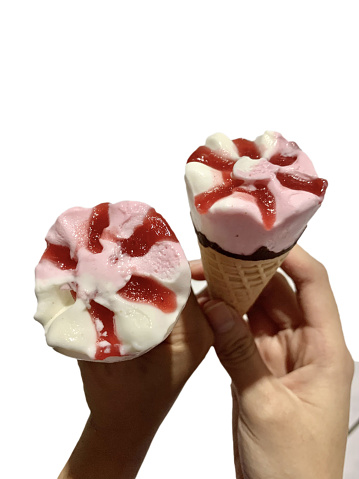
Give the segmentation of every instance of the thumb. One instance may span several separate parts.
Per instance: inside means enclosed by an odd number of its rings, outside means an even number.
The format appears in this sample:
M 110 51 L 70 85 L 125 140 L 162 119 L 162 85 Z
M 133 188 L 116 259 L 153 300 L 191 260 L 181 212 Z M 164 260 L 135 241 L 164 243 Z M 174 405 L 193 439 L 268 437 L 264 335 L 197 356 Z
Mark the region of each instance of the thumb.
M 222 301 L 218 300 L 210 300 L 203 305 L 203 310 L 214 333 L 215 340 L 214 345 L 217 355 L 222 364 L 230 376 L 234 385 L 237 389 L 239 393 L 258 382 L 261 378 L 273 377 L 262 359 L 256 345 L 252 334 L 245 320 L 232 308 Z

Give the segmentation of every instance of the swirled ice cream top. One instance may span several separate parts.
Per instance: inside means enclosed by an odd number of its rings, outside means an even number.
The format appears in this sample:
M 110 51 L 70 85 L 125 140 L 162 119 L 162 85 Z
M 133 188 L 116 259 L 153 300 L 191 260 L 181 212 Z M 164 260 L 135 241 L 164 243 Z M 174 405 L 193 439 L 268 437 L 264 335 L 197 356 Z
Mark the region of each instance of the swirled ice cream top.
M 209 242 L 219 246 L 221 250 L 236 255 L 250 256 L 260 249 L 264 249 L 274 253 L 279 253 L 289 248 L 298 240 L 309 220 L 322 203 L 327 186 L 326 180 L 318 177 L 312 163 L 306 154 L 294 142 L 286 140 L 279 132 L 267 131 L 253 142 L 243 139 L 231 140 L 221 132 L 208 137 L 205 145 L 198 148 L 187 161 L 185 177 L 194 226 Z
M 152 208 L 144 203 L 126 201 L 114 204 L 104 203 L 92 208 L 70 208 L 59 217 L 46 236 L 47 247 L 36 269 L 36 291 L 38 306 L 35 318 L 44 325 L 48 344 L 62 353 L 82 359 L 104 361 L 122 360 L 139 355 L 160 343 L 170 332 L 189 295 L 190 287 L 190 273 L 189 266 L 178 240 L 166 221 Z

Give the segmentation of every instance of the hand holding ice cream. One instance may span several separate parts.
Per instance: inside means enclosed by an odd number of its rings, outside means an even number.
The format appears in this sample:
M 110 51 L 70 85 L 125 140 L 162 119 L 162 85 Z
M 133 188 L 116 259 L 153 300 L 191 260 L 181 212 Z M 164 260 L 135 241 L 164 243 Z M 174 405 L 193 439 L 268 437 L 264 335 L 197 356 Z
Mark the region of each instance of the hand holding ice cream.
M 205 303 L 204 310 L 215 333 L 215 349 L 219 359 L 232 380 L 234 454 L 237 477 L 260 478 L 328 478 L 336 479 L 342 477 L 349 416 L 350 387 L 353 374 L 353 362 L 345 344 L 338 311 L 325 268 L 297 245 L 292 250 L 283 264 L 283 269 L 296 285 L 296 292 L 284 276 L 277 272 L 249 312 L 247 322 L 222 301 L 212 300 Z
M 183 387 L 204 358 L 213 343 L 213 334 L 192 292 L 171 334 L 155 348 L 134 360 L 111 363 L 101 362 L 79 361 L 87 401 L 91 414 L 78 444 L 60 476 L 60 479 L 87 479 L 91 477 L 111 479 L 124 478 L 135 478 L 155 434 Z
M 47 248 L 37 269 L 37 291 L 39 305 L 36 317 L 45 327 L 48 343 L 60 352 L 90 361 L 79 361 L 87 400 L 91 414 L 80 440 L 59 478 L 118 477 L 135 477 L 157 430 L 181 390 L 214 342 L 217 353 L 233 380 L 235 460 L 239 475 L 262 475 L 275 456 L 273 475 L 288 469 L 293 476 L 299 471 L 326 473 L 328 465 L 339 474 L 342 467 L 347 423 L 348 389 L 352 364 L 340 336 L 337 315 L 323 273 L 308 263 L 306 270 L 296 264 L 308 259 L 297 257 L 286 263 L 286 269 L 295 280 L 301 274 L 306 276 L 307 299 L 311 297 L 309 279 L 329 300 L 324 316 L 313 315 L 313 305 L 305 304 L 305 293 L 301 294 L 302 309 L 298 308 L 294 292 L 273 283 L 275 295 L 260 297 L 260 313 L 271 313 L 274 299 L 281 299 L 275 308 L 292 305 L 287 320 L 291 334 L 298 335 L 300 314 L 307 314 L 305 340 L 310 327 L 320 326 L 320 333 L 334 338 L 323 343 L 338 347 L 326 352 L 305 341 L 304 347 L 309 346 L 310 371 L 317 363 L 320 379 L 329 382 L 316 413 L 324 410 L 326 421 L 317 420 L 316 447 L 301 439 L 313 421 L 307 414 L 308 402 L 299 410 L 290 387 L 297 370 L 277 371 L 270 361 L 271 350 L 266 351 L 264 367 L 246 323 L 222 302 L 202 296 L 201 300 L 213 330 L 209 327 L 193 294 L 189 295 L 189 276 L 188 265 L 172 231 L 160 215 L 145 204 L 124 202 L 114 205 L 102 204 L 92 209 L 72 209 L 60 217 L 47 236 Z M 253 142 L 238 140 L 232 142 L 222 135 L 215 135 L 191 157 L 187 166 L 187 182 L 193 220 L 200 241 L 212 297 L 219 291 L 213 288 L 228 270 L 232 277 L 226 288 L 234 296 L 239 295 L 232 278 L 256 293 L 269 279 L 303 231 L 308 220 L 321 204 L 327 183 L 317 177 L 309 160 L 294 143 L 286 142 L 279 134 L 267 133 Z M 303 421 L 293 429 L 285 416 L 283 421 L 281 405 L 286 403 L 284 388 L 290 391 L 289 409 L 301 414 Z M 241 432 L 248 419 L 261 446 L 258 452 Z M 321 361 L 334 351 L 339 359 L 327 375 Z M 263 393 L 273 395 L 279 409 L 266 408 L 262 417 Z M 328 400 L 328 391 L 333 390 L 333 382 L 342 381 L 335 402 Z M 332 430 L 340 433 L 339 447 L 330 448 Z M 255 332 L 255 308 L 248 313 L 251 327 Z M 287 351 L 284 347 L 283 365 L 289 369 Z M 198 263 L 194 276 L 203 279 Z M 310 395 L 319 391 L 314 377 L 313 392 L 308 389 Z M 298 439 L 298 447 L 282 451 Z M 333 403 L 342 405 L 340 418 Z M 245 267 L 233 266 L 233 261 L 246 263 Z M 246 354 L 248 344 L 257 354 Z M 262 387 L 264 376 L 270 378 L 266 383 L 268 390 Z M 262 428 L 269 417 L 271 427 Z M 277 353 L 275 365 L 282 367 Z M 297 285 L 303 289 L 303 276 Z M 284 320 L 273 315 L 272 321 Z M 117 360 L 137 358 L 131 362 Z M 282 377 L 292 379 L 284 384 Z M 312 383 L 299 380 L 299 385 Z M 335 319 L 326 325 L 329 316 Z M 346 368 L 335 368 L 343 363 Z M 323 455 L 325 461 L 317 461 Z M 298 338 L 293 343 L 297 348 Z
M 186 382 L 201 362 L 213 343 L 213 335 L 190 288 L 190 268 L 176 237 L 164 218 L 146 204 L 137 202 L 123 202 L 115 204 L 104 203 L 93 208 L 72 208 L 58 218 L 46 237 L 47 247 L 36 270 L 36 291 L 38 299 L 36 319 L 44 325 L 48 344 L 58 351 L 86 361 L 79 361 L 86 397 L 91 414 L 80 441 L 61 474 L 60 478 L 75 477 L 135 477 L 155 433 Z

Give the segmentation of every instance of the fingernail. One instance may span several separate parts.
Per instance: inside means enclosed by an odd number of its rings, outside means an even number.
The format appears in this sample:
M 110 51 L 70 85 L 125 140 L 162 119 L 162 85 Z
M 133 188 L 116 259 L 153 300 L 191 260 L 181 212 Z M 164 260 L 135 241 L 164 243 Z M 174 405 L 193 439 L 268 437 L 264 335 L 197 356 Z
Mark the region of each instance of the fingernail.
M 194 260 L 190 260 L 189 262 L 190 266 L 196 266 L 194 267 L 201 266 L 202 266 L 202 261 L 200 259 L 196 259 Z
M 211 326 L 215 332 L 220 333 L 225 333 L 231 330 L 235 323 L 233 313 L 230 307 L 221 301 L 215 300 L 209 300 L 203 307 L 204 313 L 205 313 Z

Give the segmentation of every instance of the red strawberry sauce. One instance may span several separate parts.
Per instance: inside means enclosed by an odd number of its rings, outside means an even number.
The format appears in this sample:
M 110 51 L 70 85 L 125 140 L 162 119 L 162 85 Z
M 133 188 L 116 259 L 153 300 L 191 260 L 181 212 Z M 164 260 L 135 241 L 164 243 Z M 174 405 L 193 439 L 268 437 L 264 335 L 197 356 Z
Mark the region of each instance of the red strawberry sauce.
M 137 226 L 129 238 L 117 240 L 120 244 L 122 253 L 134 257 L 140 257 L 145 255 L 155 243 L 165 240 L 169 241 L 178 242 L 174 233 L 161 215 L 160 216 L 152 207 L 147 213 L 141 225 Z M 133 274 L 128 283 L 117 293 L 127 301 L 150 304 L 165 313 L 170 313 L 176 310 L 177 302 L 175 293 L 154 279 Z M 97 337 L 97 347 L 95 359 L 102 360 L 112 356 L 120 356 L 120 342 L 116 334 L 115 328 L 114 313 L 94 300 L 90 300 L 89 313 L 96 327 Z M 87 235 L 88 239 L 87 249 L 93 254 L 100 254 L 103 249 L 100 240 L 104 230 L 109 226 L 109 203 L 104 203 L 94 207 L 89 218 Z M 77 266 L 76 254 L 72 258 L 69 247 L 65 246 L 52 244 L 48 242 L 47 247 L 41 259 L 50 261 L 63 270 L 75 270 Z M 70 291 L 76 301 L 76 291 Z M 105 341 L 110 344 L 100 344 Z

